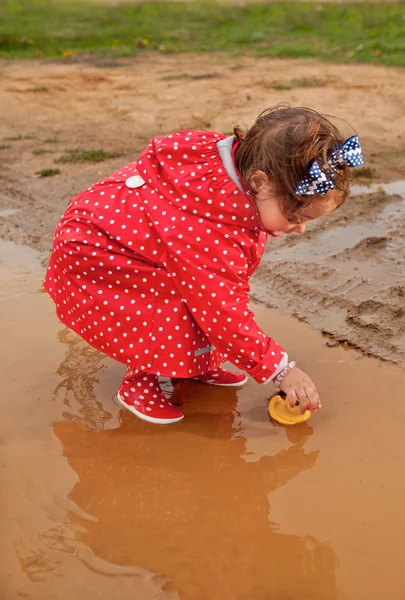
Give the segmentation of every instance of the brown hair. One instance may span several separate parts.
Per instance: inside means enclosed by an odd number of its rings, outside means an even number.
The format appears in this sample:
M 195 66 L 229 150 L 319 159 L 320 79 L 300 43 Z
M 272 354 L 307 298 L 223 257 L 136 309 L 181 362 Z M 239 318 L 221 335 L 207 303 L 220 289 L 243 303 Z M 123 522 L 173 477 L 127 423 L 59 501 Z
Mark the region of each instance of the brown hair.
M 344 143 L 345 139 L 336 127 L 323 115 L 314 110 L 303 107 L 292 108 L 288 105 L 279 105 L 262 112 L 247 134 L 243 136 L 239 128 L 235 127 L 234 132 L 240 143 L 235 153 L 236 166 L 245 184 L 250 191 L 254 192 L 250 184 L 250 177 L 255 170 L 263 171 L 275 187 L 276 194 L 280 199 L 281 209 L 287 218 L 318 201 L 324 200 L 324 195 L 312 195 L 301 196 L 296 193 L 296 187 L 305 177 L 312 162 L 316 160 L 324 173 L 329 177 L 333 177 L 337 205 L 342 204 L 348 195 L 349 187 L 349 169 L 345 166 L 334 171 L 327 162 L 328 155 Z

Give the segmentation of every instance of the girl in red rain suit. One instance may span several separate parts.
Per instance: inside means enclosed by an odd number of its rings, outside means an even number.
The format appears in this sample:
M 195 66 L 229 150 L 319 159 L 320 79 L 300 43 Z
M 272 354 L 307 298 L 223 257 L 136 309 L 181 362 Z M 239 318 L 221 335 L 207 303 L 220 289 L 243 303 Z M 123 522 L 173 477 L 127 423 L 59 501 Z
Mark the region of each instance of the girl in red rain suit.
M 209 384 L 228 386 L 242 385 L 248 379 L 244 373 L 222 369 L 221 365 L 226 359 L 261 383 L 273 382 L 287 394 L 291 406 L 298 400 L 305 411 L 308 400 L 313 411 L 321 405 L 312 380 L 288 360 L 287 353 L 258 327 L 248 306 L 249 279 L 260 262 L 268 234 L 304 232 L 307 222 L 333 210 L 343 202 L 348 192 L 348 167 L 360 164 L 361 150 L 356 136 L 344 142 L 340 133 L 323 115 L 305 108 L 278 107 L 262 114 L 247 134 L 228 137 L 218 133 L 188 130 L 154 138 L 139 159 L 93 185 L 73 199 L 57 228 L 44 286 L 56 303 L 58 318 L 98 350 L 128 366 L 118 393 L 119 402 L 139 417 L 155 423 L 170 423 L 184 418 L 181 410 L 167 401 L 159 386 L 158 377 L 194 378 Z M 356 137 L 358 148 L 348 148 Z

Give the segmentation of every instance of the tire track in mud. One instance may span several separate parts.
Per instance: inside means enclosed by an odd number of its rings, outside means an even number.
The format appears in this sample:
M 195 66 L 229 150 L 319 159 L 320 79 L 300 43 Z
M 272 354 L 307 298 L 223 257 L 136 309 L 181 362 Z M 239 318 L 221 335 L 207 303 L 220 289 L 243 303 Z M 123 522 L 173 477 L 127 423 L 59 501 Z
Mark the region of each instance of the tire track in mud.
M 327 345 L 342 344 L 357 348 L 364 353 L 388 360 L 399 362 L 405 358 L 405 251 L 402 236 L 405 226 L 405 207 L 402 196 L 388 194 L 381 190 L 374 193 L 351 197 L 336 214 L 312 224 L 307 233 L 300 238 L 296 236 L 269 243 L 261 264 L 252 281 L 252 299 L 293 314 L 321 331 L 328 339 Z

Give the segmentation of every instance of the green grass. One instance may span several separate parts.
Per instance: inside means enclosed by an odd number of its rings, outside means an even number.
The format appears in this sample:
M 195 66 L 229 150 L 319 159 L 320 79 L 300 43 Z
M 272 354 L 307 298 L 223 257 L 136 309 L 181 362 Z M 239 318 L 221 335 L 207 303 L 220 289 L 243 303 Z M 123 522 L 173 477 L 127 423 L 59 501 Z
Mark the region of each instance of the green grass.
M 4 138 L 5 140 L 10 141 L 19 141 L 29 139 L 34 139 L 34 137 L 32 136 L 24 136 L 20 134 L 17 134 L 19 135 Z
M 326 83 L 321 80 L 316 79 L 302 78 L 296 79 L 292 79 L 283 81 L 277 81 L 269 83 L 264 82 L 266 87 L 282 91 L 297 88 L 319 87 L 323 87 Z
M 39 86 L 41 87 L 37 87 L 30 89 L 28 89 L 27 92 L 31 93 L 35 93 L 48 92 L 48 88 L 44 86 Z
M 159 79 L 163 81 L 184 80 L 198 80 L 213 79 L 220 78 L 220 74 L 216 73 L 194 74 L 189 74 L 184 73 L 184 74 L 173 75 L 163 76 Z
M 376 177 L 376 173 L 375 172 L 372 168 L 366 167 L 359 167 L 361 168 L 354 169 L 353 172 L 353 176 L 355 179 L 362 178 L 372 179 Z
M 0 144 L 0 150 L 10 149 L 13 146 L 10 144 Z
M 92 54 L 112 56 L 130 56 L 146 50 L 165 52 L 216 51 L 284 57 L 307 57 L 338 62 L 366 62 L 405 66 L 405 3 L 339 3 L 295 2 L 252 4 L 240 4 L 163 2 L 115 4 L 56 0 L 0 0 L 0 57 L 63 57 L 68 61 L 80 54 Z
M 32 152 L 33 155 L 40 155 L 48 153 L 53 153 L 54 151 L 55 150 L 51 150 L 44 148 L 36 148 L 38 149 L 34 149 Z
M 117 153 L 112 153 L 106 152 L 101 149 L 85 150 L 75 149 L 70 150 L 66 150 L 64 155 L 54 161 L 54 162 L 58 164 L 71 163 L 77 163 L 86 162 L 95 163 L 102 162 L 107 159 L 119 157 L 121 155 Z
M 61 171 L 58 169 L 53 169 L 49 168 L 47 169 L 43 169 L 35 173 L 35 176 L 39 178 L 49 177 L 54 176 L 60 174 Z

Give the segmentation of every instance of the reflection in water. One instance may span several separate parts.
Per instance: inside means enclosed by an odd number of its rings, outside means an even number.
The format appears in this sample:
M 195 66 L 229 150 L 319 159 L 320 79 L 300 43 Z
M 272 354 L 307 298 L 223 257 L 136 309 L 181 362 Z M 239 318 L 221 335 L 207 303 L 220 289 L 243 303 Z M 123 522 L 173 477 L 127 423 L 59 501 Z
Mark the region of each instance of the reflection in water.
M 106 411 L 96 397 L 95 386 L 98 382 L 98 376 L 104 368 L 104 356 L 86 344 L 74 332 L 64 327 L 58 334 L 58 340 L 68 346 L 65 359 L 61 364 L 57 372 L 62 379 L 60 383 L 55 389 L 54 400 L 62 400 L 68 409 L 62 413 L 63 417 L 74 422 L 80 423 L 93 430 L 103 429 L 106 422 L 112 419 L 111 412 Z
M 60 339 L 70 345 L 59 372 L 63 380 L 54 393 L 57 399 L 65 389 L 64 401 L 71 410 L 64 415 L 67 420 L 54 423 L 54 433 L 61 442 L 69 464 L 79 477 L 69 496 L 79 509 L 68 514 L 78 541 L 85 545 L 100 560 L 122 567 L 134 567 L 161 575 L 172 582 L 165 587 L 168 592 L 177 592 L 181 599 L 273 600 L 332 600 L 336 598 L 335 575 L 337 559 L 329 545 L 321 543 L 311 536 L 283 535 L 269 518 L 269 494 L 299 474 L 315 466 L 319 452 L 304 452 L 305 443 L 312 430 L 307 426 L 295 429 L 290 448 L 254 462 L 245 461 L 246 440 L 241 429 L 235 434 L 235 422 L 240 424 L 240 415 L 235 412 L 236 392 L 192 383 L 187 385 L 185 410 L 189 418 L 177 425 L 158 427 L 138 420 L 123 410 L 119 429 L 102 430 L 110 415 L 97 401 L 94 388 L 102 364 L 100 355 L 85 346 L 74 336 L 65 331 Z M 42 538 L 62 549 L 66 542 L 63 531 L 48 531 Z M 79 414 L 72 414 L 75 406 Z M 297 511 L 301 505 L 297 497 Z
M 311 422 L 316 432 L 310 440 L 311 428 L 276 429 L 267 421 L 265 409 L 266 389 L 250 383 L 236 394 L 193 382 L 186 384 L 186 419 L 177 426 L 152 427 L 121 411 L 111 400 L 125 367 L 97 354 L 66 329 L 62 334 L 49 298 L 37 290 L 43 274 L 40 265 L 33 271 L 30 252 L 17 253 L 0 245 L 16 259 L 12 269 L 0 264 L 2 323 L 2 396 L 0 481 L 1 527 L 0 599 L 26 598 L 49 600 L 92 599 L 181 600 L 378 600 L 385 595 L 390 600 L 403 599 L 402 558 L 405 552 L 405 529 L 402 514 L 405 485 L 401 470 L 405 457 L 403 429 L 405 410 L 397 395 L 404 386 L 404 370 L 334 348 L 326 350 L 322 338 L 305 325 L 271 311 L 254 309 L 264 327 L 287 347 L 294 347 L 295 358 L 312 373 L 325 400 L 324 408 Z M 338 570 L 334 550 L 319 541 L 331 540 L 341 562 Z M 369 409 L 384 401 L 384 412 Z M 321 448 L 320 457 L 308 451 Z
M 28 549 L 24 542 L 20 541 L 14 544 L 14 548 L 17 556 L 20 562 L 21 569 L 29 578 L 33 582 L 40 582 L 46 580 L 46 574 L 54 573 L 54 570 L 44 552 L 40 550 L 37 551 Z

